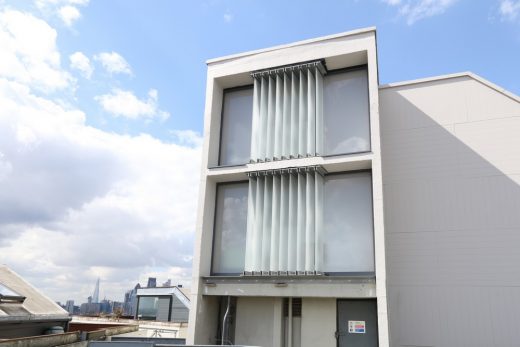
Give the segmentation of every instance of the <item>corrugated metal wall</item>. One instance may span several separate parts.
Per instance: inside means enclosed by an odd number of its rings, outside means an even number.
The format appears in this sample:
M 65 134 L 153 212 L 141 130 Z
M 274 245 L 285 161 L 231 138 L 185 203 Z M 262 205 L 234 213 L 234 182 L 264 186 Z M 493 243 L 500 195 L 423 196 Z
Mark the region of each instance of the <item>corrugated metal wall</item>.
M 173 295 L 172 298 L 172 306 L 171 321 L 174 322 L 188 322 L 189 310 L 177 297 Z
M 389 316 L 391 346 L 520 346 L 520 340 L 520 223 L 520 103 L 515 100 L 470 77 L 460 77 L 451 79 L 380 90 L 381 125 Z

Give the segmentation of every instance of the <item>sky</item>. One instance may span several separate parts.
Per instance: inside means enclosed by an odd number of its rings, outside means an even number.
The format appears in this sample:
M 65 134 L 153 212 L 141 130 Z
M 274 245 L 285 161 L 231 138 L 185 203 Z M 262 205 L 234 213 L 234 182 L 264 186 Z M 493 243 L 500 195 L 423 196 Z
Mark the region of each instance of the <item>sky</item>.
M 141 0 L 0 0 L 0 263 L 7 265 L 54 300 L 63 302 L 71 298 L 81 304 L 93 292 L 96 279 L 101 278 L 100 297 L 122 301 L 125 291 L 153 276 L 161 283 L 171 278 L 173 284 L 190 285 L 201 154 L 206 70 L 205 61 L 211 58 L 372 26 L 377 26 L 379 77 L 380 84 L 465 71 L 471 71 L 516 94 L 520 93 L 520 0 L 351 0 L 323 1 L 209 0 L 205 1 Z

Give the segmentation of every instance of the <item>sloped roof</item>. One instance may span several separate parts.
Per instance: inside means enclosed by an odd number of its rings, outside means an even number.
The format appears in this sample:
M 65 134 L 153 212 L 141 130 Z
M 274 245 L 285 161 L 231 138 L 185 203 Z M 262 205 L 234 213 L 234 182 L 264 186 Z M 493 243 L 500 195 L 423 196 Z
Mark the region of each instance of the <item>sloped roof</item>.
M 63 309 L 52 300 L 46 296 L 5 265 L 0 265 L 0 293 L 4 297 L 0 302 L 0 321 L 13 320 L 34 320 L 63 318 L 68 320 L 68 312 Z M 19 300 L 6 300 L 6 298 L 19 298 Z

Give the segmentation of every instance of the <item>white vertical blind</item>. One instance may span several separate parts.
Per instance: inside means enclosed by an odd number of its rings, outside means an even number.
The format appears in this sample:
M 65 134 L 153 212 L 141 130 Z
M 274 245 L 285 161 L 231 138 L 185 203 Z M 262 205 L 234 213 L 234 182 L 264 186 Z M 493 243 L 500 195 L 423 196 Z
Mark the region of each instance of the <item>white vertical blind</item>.
M 259 162 L 301 157 L 314 156 L 322 150 L 323 112 L 323 76 L 325 69 L 321 61 L 251 73 L 254 79 L 253 129 L 251 144 L 251 162 Z
M 279 274 L 283 275 L 314 274 L 321 272 L 322 256 L 322 214 L 323 168 L 317 167 L 294 168 L 250 173 L 249 188 L 250 195 L 248 199 L 249 207 L 246 241 L 246 260 L 245 273 L 261 275 Z

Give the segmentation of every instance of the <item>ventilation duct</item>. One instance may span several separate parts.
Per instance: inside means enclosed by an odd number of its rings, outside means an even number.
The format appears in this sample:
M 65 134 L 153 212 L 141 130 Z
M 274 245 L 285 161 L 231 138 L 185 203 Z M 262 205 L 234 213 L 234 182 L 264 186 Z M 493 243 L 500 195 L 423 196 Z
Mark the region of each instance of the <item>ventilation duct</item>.
M 249 173 L 249 187 L 246 244 L 245 275 L 310 275 L 321 274 L 322 270 L 323 250 L 323 242 L 322 238 L 323 228 L 322 218 L 323 202 L 324 170 L 319 166 L 253 172 Z
M 321 60 L 301 64 L 260 71 L 252 73 L 254 85 L 251 155 L 251 162 L 259 162 L 293 158 L 315 156 L 323 153 L 323 75 L 327 72 Z

